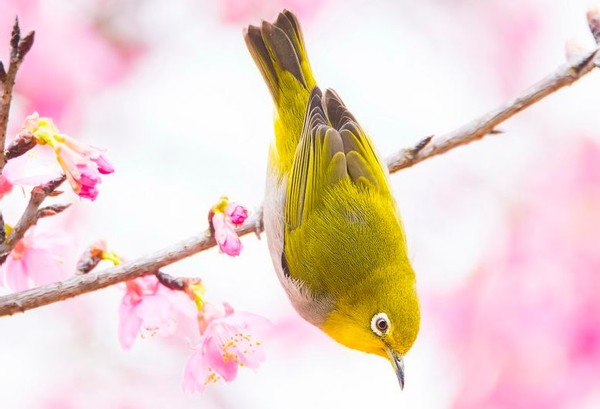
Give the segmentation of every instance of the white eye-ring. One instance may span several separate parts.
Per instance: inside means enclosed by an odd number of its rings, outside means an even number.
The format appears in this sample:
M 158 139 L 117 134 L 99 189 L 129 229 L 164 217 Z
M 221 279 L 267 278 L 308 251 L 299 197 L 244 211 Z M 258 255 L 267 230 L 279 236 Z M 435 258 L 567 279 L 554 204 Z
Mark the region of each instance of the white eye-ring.
M 390 321 L 386 313 L 381 312 L 376 314 L 372 317 L 371 324 L 371 328 L 374 333 L 380 337 L 387 334 L 389 332 L 391 325 Z

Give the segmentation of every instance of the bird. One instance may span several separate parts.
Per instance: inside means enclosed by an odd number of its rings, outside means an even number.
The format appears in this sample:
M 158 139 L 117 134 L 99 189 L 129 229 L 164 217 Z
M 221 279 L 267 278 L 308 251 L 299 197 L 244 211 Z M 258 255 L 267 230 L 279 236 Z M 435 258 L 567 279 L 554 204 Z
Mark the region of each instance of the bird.
M 244 30 L 245 43 L 269 90 L 275 105 L 274 128 L 275 137 L 269 148 L 263 215 L 264 224 L 269 250 L 278 278 L 292 305 L 302 318 L 320 329 L 336 341 L 350 348 L 388 358 L 393 367 L 402 390 L 405 383 L 404 357 L 416 340 L 420 324 L 420 312 L 415 275 L 408 256 L 405 232 L 389 182 L 387 169 L 375 150 L 372 141 L 335 91 L 318 87 L 309 63 L 300 23 L 292 11 L 283 10 L 273 23 L 264 21 L 259 25 L 249 25 Z M 345 55 L 340 55 L 347 62 L 352 61 Z

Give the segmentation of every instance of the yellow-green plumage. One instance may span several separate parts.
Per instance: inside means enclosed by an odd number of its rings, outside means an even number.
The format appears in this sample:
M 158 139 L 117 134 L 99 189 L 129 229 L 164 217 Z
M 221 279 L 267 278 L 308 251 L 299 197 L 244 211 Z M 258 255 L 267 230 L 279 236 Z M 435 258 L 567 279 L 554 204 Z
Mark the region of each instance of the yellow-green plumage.
M 303 125 L 306 108 L 311 91 L 316 85 L 306 54 L 302 34 L 298 22 L 291 12 L 285 11 L 279 15 L 274 25 L 264 21 L 261 27 L 249 26 L 245 33 L 246 43 L 266 82 L 276 105 L 275 132 L 276 136 L 275 147 L 272 153 L 277 155 L 277 161 L 273 162 L 282 176 L 290 170 Z
M 389 357 L 403 385 L 401 358 L 412 346 L 419 328 L 419 311 L 414 274 L 407 257 L 404 233 L 387 178 L 387 173 L 368 137 L 334 91 L 328 90 L 323 94 L 316 84 L 309 65 L 298 21 L 290 11 L 283 11 L 272 25 L 264 21 L 261 27 L 248 26 L 245 36 L 248 47 L 268 86 L 276 106 L 275 123 L 275 143 L 271 145 L 265 202 L 265 225 L 271 253 L 277 273 L 293 304 L 302 316 L 341 343 L 352 348 Z M 378 331 L 382 319 L 389 324 L 385 331 Z

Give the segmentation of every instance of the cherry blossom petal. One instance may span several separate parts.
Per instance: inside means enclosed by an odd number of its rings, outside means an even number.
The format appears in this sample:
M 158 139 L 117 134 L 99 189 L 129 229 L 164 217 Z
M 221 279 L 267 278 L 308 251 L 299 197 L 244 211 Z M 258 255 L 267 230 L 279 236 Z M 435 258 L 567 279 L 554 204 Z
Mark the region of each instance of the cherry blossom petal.
M 47 154 L 52 153 L 47 149 L 42 149 L 48 147 L 38 147 L 24 155 L 8 161 L 2 171 L 2 176 L 13 185 L 18 185 L 31 186 L 43 184 L 58 177 L 62 174 L 56 165 L 54 158 L 49 158 Z
M 114 172 L 114 168 L 103 154 L 103 150 L 84 143 L 59 132 L 50 118 L 39 117 L 38 113 L 34 113 L 25 120 L 22 132 L 31 133 L 39 145 L 46 145 L 54 150 L 57 162 L 63 170 L 74 192 L 83 198 L 95 200 L 98 194 L 97 184 L 101 183 L 101 175 Z
M 227 382 L 235 380 L 240 365 L 256 369 L 265 359 L 265 354 L 260 340 L 270 325 L 269 321 L 252 313 L 235 312 L 228 304 L 224 303 L 221 307 L 205 303 L 201 316 L 201 328 L 203 332 L 200 347 L 188 361 L 184 377 L 184 390 L 202 392 L 206 383 L 216 382 L 221 379 Z M 198 370 L 190 366 L 195 364 L 199 365 Z M 203 378 L 191 378 L 195 376 L 202 376 Z
M 114 172 L 114 168 L 112 164 L 102 155 L 100 155 L 96 158 L 92 158 L 93 161 L 97 163 L 98 171 L 102 174 L 110 174 Z
M 123 349 L 127 350 L 131 348 L 141 328 L 142 320 L 135 312 L 135 305 L 124 302 L 122 302 L 119 309 L 119 341 Z
M 230 222 L 237 226 L 243 224 L 245 220 L 246 220 L 248 216 L 248 212 L 246 208 L 232 201 L 227 207 L 225 212 Z
M 1 199 L 7 194 L 8 194 L 12 191 L 13 185 L 5 176 L 1 175 L 0 176 L 0 199 Z
M 43 285 L 63 279 L 70 270 L 72 261 L 70 251 L 73 245 L 71 236 L 60 230 L 45 231 L 39 224 L 30 228 L 16 245 L 9 255 L 6 261 L 0 268 L 6 274 L 6 284 L 15 291 L 27 290 L 32 282 L 35 285 Z
M 17 292 L 27 290 L 29 287 L 27 271 L 26 266 L 22 259 L 16 259 L 9 256 L 5 262 L 3 266 L 5 271 L 5 277 L 6 285 L 13 290 Z
M 158 295 L 153 295 L 151 296 L 143 297 L 139 303 L 137 304 L 135 313 L 143 322 L 143 327 L 151 331 L 159 331 L 163 335 L 170 335 L 173 331 L 172 307 L 169 299 L 166 297 Z
M 222 252 L 231 256 L 237 256 L 241 253 L 242 246 L 241 242 L 235 231 L 230 224 L 226 222 L 224 213 L 215 213 L 212 219 L 213 225 L 215 232 L 215 239 L 219 247 Z
M 121 344 L 127 349 L 133 344 L 137 335 L 140 331 L 151 335 L 158 334 L 162 336 L 169 336 L 178 333 L 185 337 L 189 333 L 192 337 L 199 332 L 195 304 L 186 293 L 178 290 L 173 290 L 162 285 L 153 274 L 126 281 L 126 291 L 121 302 L 120 317 L 121 322 L 120 333 Z M 129 326 L 130 315 L 136 316 L 135 325 Z M 131 332 L 123 333 L 121 327 Z
M 189 357 L 184 370 L 183 387 L 183 391 L 192 393 L 196 392 L 200 393 L 203 392 L 207 383 L 218 381 L 218 376 L 211 370 L 202 350 L 198 350 Z
M 233 358 L 232 356 L 226 356 L 223 351 L 224 343 L 229 341 L 226 337 L 222 338 L 216 334 L 215 335 L 207 338 L 205 344 L 205 358 L 211 368 L 227 382 L 232 381 L 237 376 L 238 364 Z

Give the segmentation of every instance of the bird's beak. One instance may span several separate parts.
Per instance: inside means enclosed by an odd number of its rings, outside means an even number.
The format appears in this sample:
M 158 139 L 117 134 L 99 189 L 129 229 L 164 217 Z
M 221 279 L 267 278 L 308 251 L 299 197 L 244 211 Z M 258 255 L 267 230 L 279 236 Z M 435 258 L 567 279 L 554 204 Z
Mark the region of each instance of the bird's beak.
M 404 388 L 404 367 L 403 356 L 395 352 L 391 347 L 387 346 L 387 350 L 391 364 L 393 366 L 397 376 L 401 390 Z

